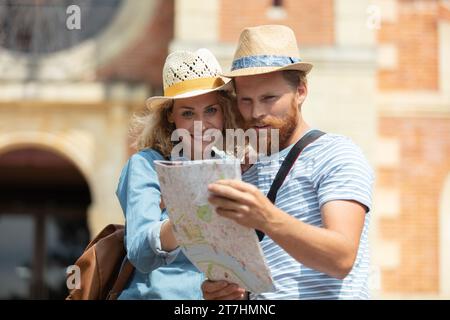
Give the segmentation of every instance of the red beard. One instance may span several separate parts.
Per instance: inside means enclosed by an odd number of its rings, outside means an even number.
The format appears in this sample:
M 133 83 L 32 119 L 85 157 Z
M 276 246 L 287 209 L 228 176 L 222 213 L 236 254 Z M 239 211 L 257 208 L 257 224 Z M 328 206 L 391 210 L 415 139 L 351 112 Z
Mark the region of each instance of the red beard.
M 267 155 L 270 155 L 272 146 L 276 141 L 272 141 L 271 136 L 271 130 L 275 129 L 279 129 L 278 144 L 280 150 L 281 150 L 288 146 L 288 142 L 295 130 L 298 124 L 298 114 L 299 110 L 297 105 L 293 99 L 291 103 L 291 107 L 285 117 L 281 118 L 276 117 L 272 116 L 267 116 L 260 120 L 254 120 L 246 123 L 246 129 L 254 128 L 256 126 L 270 126 L 270 129 L 260 129 L 263 130 L 267 130 L 267 134 L 266 137 L 258 135 L 258 145 L 256 146 L 252 145 L 253 149 L 254 149 L 259 153 L 264 153 L 264 144 L 266 145 L 266 149 Z M 275 152 L 278 150 L 272 150 Z

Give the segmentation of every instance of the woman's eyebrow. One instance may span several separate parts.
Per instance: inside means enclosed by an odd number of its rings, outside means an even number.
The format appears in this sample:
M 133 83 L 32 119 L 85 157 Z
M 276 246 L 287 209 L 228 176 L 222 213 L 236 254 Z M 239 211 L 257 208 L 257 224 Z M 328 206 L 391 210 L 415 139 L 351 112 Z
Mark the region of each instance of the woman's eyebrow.
M 219 103 L 215 103 L 208 105 L 202 108 L 205 109 L 215 106 L 219 105 Z
M 185 106 L 180 106 L 180 109 L 184 109 L 193 110 L 195 109 L 193 107 Z

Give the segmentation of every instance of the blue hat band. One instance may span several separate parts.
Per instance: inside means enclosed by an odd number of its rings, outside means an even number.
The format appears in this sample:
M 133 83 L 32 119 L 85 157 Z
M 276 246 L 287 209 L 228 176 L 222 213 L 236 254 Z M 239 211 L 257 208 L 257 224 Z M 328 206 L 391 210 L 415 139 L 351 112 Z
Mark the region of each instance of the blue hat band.
M 301 62 L 301 59 L 293 57 L 286 56 L 264 55 L 259 55 L 255 56 L 246 56 L 233 61 L 231 68 L 231 71 L 247 68 L 258 67 L 283 67 L 295 63 Z

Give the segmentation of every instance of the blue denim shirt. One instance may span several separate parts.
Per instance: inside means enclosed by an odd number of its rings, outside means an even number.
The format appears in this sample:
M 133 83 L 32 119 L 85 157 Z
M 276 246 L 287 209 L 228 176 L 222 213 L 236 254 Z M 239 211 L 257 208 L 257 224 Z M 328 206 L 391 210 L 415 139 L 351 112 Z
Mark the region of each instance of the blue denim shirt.
M 202 299 L 201 285 L 204 280 L 203 274 L 190 262 L 179 248 L 167 253 L 161 249 L 160 236 L 161 225 L 168 219 L 166 210 L 161 211 L 159 206 L 161 197 L 159 183 L 153 160 L 164 160 L 163 156 L 153 149 L 144 149 L 131 157 L 123 168 L 116 193 L 126 218 L 125 244 L 129 261 L 134 265 L 136 269 L 132 278 L 125 290 L 120 294 L 119 299 L 184 299 L 189 300 Z

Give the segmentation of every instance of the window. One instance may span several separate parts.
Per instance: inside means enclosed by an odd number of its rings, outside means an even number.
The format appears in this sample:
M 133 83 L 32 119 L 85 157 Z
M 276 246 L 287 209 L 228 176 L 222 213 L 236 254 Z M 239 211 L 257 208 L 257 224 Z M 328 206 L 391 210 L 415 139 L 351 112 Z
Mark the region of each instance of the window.
M 283 1 L 281 0 L 273 0 L 272 2 L 272 6 L 275 7 L 282 7 L 283 5 Z
M 67 0 L 42 0 L 38 1 L 32 0 L 15 1 L 9 0 L 0 2 L 0 46 L 12 51 L 30 54 L 46 54 L 55 52 L 69 48 L 79 44 L 83 41 L 96 36 L 112 21 L 117 12 L 123 0 L 86 0 L 78 3 L 81 11 L 80 20 L 80 30 L 69 30 L 66 23 L 69 16 L 66 10 L 75 1 Z
M 89 240 L 89 232 L 87 224 L 87 209 L 91 202 L 89 186 L 79 171 L 66 159 L 46 150 L 28 148 L 15 150 L 0 155 L 0 295 L 0 299 L 64 299 L 68 293 L 66 282 L 66 268 L 74 263 L 82 253 Z
M 278 21 L 283 20 L 287 18 L 287 13 L 283 5 L 283 1 L 281 0 L 272 0 L 272 4 L 268 9 L 267 8 L 266 15 L 269 20 L 273 20 Z

